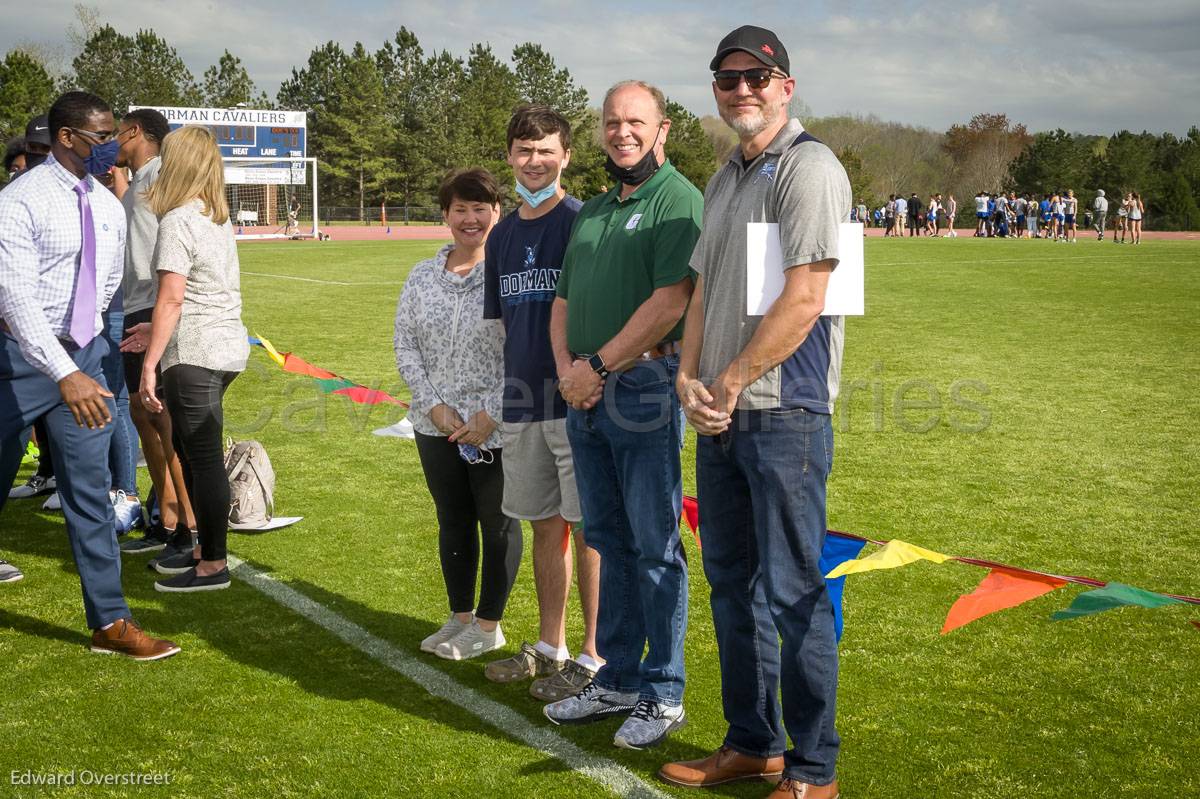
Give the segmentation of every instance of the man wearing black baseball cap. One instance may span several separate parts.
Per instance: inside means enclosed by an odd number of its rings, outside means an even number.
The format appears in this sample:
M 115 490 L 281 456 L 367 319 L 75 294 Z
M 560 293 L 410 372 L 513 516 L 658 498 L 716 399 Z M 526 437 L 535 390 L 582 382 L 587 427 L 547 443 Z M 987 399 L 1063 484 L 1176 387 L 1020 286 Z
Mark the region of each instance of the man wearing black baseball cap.
M 45 161 L 51 150 L 51 139 L 49 129 L 48 115 L 41 115 L 34 118 L 27 124 L 25 133 L 26 147 L 26 166 L 27 170 L 39 165 Z
M 721 747 L 706 759 L 665 764 L 659 776 L 675 784 L 702 788 L 735 780 L 782 776 L 772 799 L 837 799 L 835 767 L 840 742 L 834 725 L 838 668 L 834 609 L 820 567 L 826 528 L 826 484 L 834 452 L 831 417 L 838 388 L 844 330 L 843 317 L 822 315 L 829 276 L 839 261 L 839 223 L 848 220 L 852 197 L 846 172 L 832 152 L 786 114 L 795 86 L 786 49 L 771 31 L 746 25 L 723 38 L 712 61 L 714 96 L 721 119 L 737 133 L 741 144 L 707 185 L 703 228 L 689 264 L 698 276 L 687 314 L 676 386 L 687 419 L 697 431 L 696 482 L 704 516 L 703 569 L 711 587 L 711 604 L 721 667 L 723 710 L 728 729 Z M 784 267 L 784 288 L 764 315 L 747 314 L 747 237 L 750 223 L 776 223 Z

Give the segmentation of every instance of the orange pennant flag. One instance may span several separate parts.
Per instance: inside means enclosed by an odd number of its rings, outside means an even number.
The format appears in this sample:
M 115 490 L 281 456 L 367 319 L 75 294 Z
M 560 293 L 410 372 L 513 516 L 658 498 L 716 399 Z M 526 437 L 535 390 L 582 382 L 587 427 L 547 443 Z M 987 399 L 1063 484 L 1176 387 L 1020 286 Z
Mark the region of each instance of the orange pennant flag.
M 371 405 L 389 403 L 409 407 L 406 403 L 396 399 L 385 392 L 368 388 L 360 385 L 336 390 L 332 394 L 349 397 L 355 403 Z
M 972 593 L 960 596 L 949 611 L 941 634 L 943 634 L 989 614 L 1016 606 L 1068 584 L 1065 580 L 1024 572 L 993 568 Z
M 333 379 L 339 377 L 333 373 L 312 365 L 291 353 L 285 353 L 282 368 L 288 372 L 305 375 L 319 379 Z

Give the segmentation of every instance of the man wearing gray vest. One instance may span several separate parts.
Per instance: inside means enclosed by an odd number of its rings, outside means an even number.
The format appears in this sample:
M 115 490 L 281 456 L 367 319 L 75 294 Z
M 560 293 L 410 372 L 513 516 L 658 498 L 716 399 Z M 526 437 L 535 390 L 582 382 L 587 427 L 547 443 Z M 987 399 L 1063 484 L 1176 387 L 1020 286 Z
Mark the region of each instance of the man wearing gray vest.
M 708 580 L 722 675 L 722 701 L 728 730 L 721 747 L 706 759 L 665 764 L 659 775 L 676 784 L 700 787 L 736 780 L 783 775 L 771 797 L 829 799 L 838 795 L 835 766 L 840 743 L 834 725 L 838 665 L 832 605 L 818 564 L 826 532 L 825 494 L 833 447 L 831 414 L 838 387 L 844 327 L 842 317 L 821 316 L 829 276 L 838 263 L 839 224 L 847 220 L 852 199 L 847 174 L 831 151 L 785 114 L 795 89 L 785 48 L 770 30 L 745 25 L 723 39 L 712 62 L 714 95 L 721 118 L 739 135 L 740 146 L 707 185 L 702 232 L 690 262 L 698 277 L 688 312 L 676 388 L 689 421 L 698 432 L 697 482 L 704 529 L 703 566 Z M 784 288 L 763 316 L 747 314 L 747 224 L 776 223 L 784 264 Z

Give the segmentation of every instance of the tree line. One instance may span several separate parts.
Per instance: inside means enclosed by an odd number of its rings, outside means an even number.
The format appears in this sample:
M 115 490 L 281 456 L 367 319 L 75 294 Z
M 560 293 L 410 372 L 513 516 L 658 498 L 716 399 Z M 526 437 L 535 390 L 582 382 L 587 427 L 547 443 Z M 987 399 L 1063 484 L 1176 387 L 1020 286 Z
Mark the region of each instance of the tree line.
M 467 165 L 484 166 L 508 186 L 513 178 L 505 160 L 505 131 L 512 109 L 522 102 L 547 103 L 571 119 L 575 146 L 562 183 L 575 195 L 586 198 L 608 187 L 601 147 L 598 102 L 537 42 L 518 44 L 506 58 L 484 43 L 471 44 L 462 56 L 443 50 L 426 51 L 405 26 L 374 52 L 359 42 L 348 48 L 331 41 L 314 48 L 304 64 L 294 67 L 273 100 L 257 87 L 240 59 L 227 50 L 197 79 L 169 43 L 150 29 L 126 34 L 99 21 L 97 13 L 80 6 L 72 43 L 78 51 L 57 71 L 44 52 L 29 46 L 12 49 L 0 64 L 0 137 L 20 136 L 28 119 L 45 111 L 59 91 L 81 87 L 110 101 L 118 115 L 131 105 L 158 105 L 272 108 L 308 111 L 308 155 L 320 159 L 323 204 L 357 206 L 361 214 L 380 205 L 435 206 L 436 185 L 448 169 Z M 1072 188 L 1083 198 L 1102 187 L 1111 198 L 1132 190 L 1144 195 L 1149 228 L 1200 229 L 1200 129 L 1193 127 L 1186 136 L 1120 131 L 1108 136 L 1055 131 L 1032 133 L 1003 114 L 982 113 L 943 132 L 867 116 L 814 117 L 799 100 L 792 106 L 810 131 L 834 150 L 848 170 L 855 199 L 875 208 L 891 194 L 949 194 L 965 200 L 981 190 L 1044 193 Z M 734 135 L 716 116 L 697 117 L 669 99 L 668 115 L 673 121 L 666 152 L 679 170 L 701 189 L 737 144 Z

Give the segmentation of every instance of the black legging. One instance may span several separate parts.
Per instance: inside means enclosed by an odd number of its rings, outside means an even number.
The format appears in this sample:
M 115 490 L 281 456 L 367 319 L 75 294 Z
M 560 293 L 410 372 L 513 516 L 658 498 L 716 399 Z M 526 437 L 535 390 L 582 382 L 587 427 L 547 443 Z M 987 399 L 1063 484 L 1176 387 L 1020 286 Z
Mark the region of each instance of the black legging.
M 416 444 L 428 487 L 435 503 L 438 518 L 440 559 L 452 613 L 467 613 L 474 609 L 478 617 L 497 621 L 501 619 L 520 564 L 522 553 L 521 524 L 502 513 L 503 475 L 500 449 L 492 450 L 494 462 L 469 465 L 459 456 L 458 446 L 446 438 L 416 433 Z M 482 562 L 479 604 L 474 603 L 477 569 L 480 558 L 480 536 L 482 540 Z
M 173 446 L 180 459 L 186 485 L 195 515 L 203 561 L 225 560 L 228 519 L 230 508 L 230 492 L 223 458 L 223 395 L 238 373 L 218 371 L 179 363 L 165 371 L 162 376 L 166 407 L 171 417 Z

